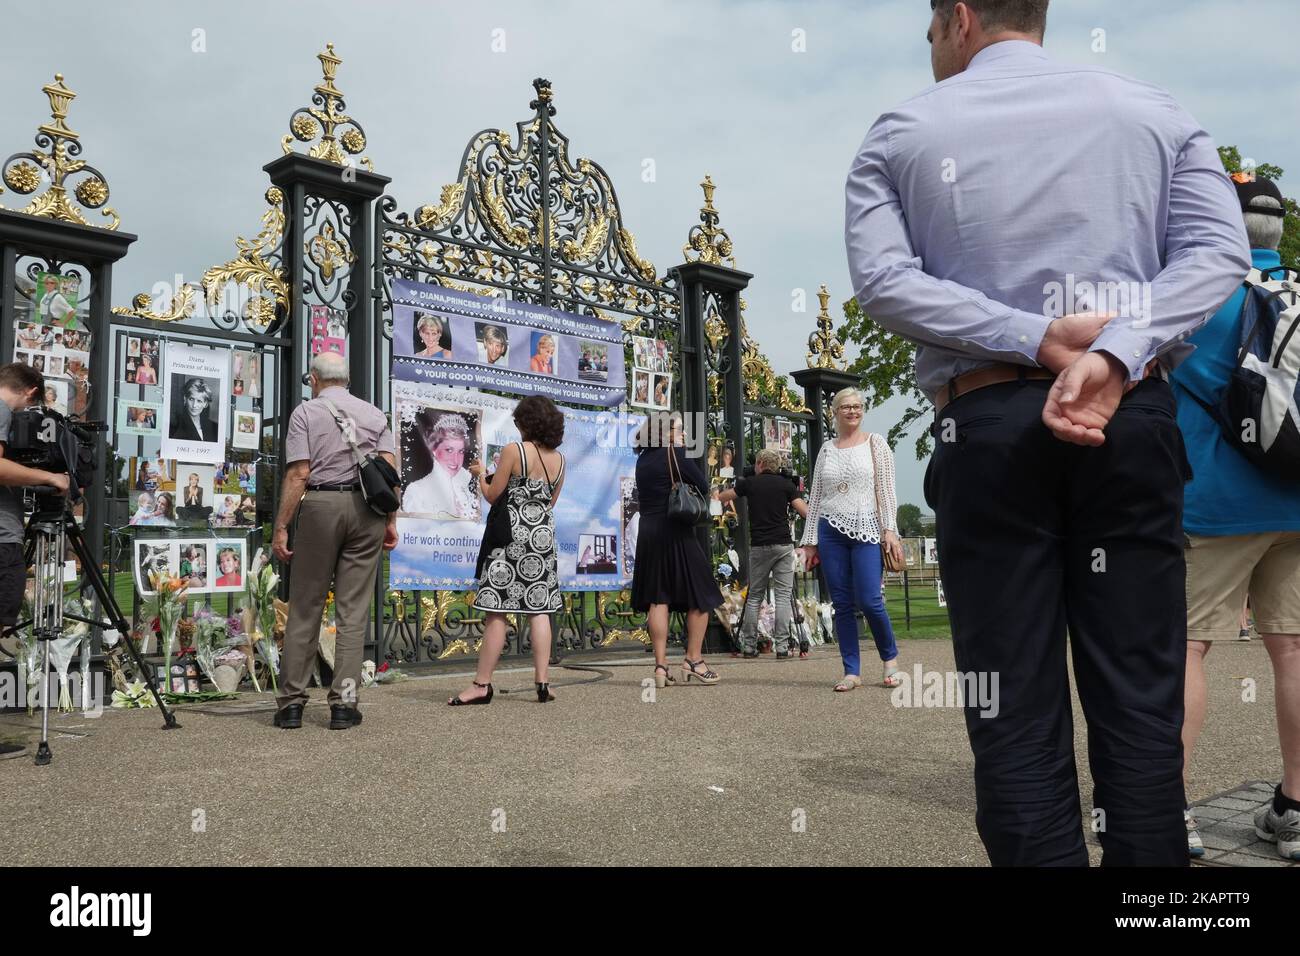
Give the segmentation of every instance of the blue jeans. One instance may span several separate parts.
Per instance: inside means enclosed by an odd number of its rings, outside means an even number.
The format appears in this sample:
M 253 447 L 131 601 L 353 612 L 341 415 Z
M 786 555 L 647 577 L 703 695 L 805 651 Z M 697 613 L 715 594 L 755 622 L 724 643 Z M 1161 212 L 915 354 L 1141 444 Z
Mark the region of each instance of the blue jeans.
M 835 529 L 823 518 L 818 524 L 818 553 L 834 609 L 835 630 L 845 674 L 860 675 L 859 638 L 856 611 L 860 609 L 867 620 L 881 660 L 888 661 L 897 657 L 897 646 L 881 591 L 882 559 L 880 544 L 856 541 Z

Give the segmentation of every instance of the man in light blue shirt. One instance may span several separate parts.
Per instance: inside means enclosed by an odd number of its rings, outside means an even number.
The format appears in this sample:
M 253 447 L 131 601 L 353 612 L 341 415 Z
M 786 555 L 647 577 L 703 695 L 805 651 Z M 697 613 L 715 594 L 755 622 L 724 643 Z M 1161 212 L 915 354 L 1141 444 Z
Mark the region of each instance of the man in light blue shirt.
M 918 343 L 916 378 L 936 403 L 936 450 L 926 475 L 926 495 L 937 516 L 939 556 L 960 670 L 999 674 L 1000 710 L 991 718 L 968 706 L 966 716 L 975 762 L 977 826 L 994 865 L 1087 865 L 1074 756 L 1066 629 L 1089 730 L 1094 812 L 1107 864 L 1186 865 L 1181 774 L 1182 673 L 1186 624 L 1181 520 L 1182 484 L 1189 475 L 1165 372 L 1190 351 L 1184 340 L 1231 294 L 1249 268 L 1248 248 L 1234 196 L 1209 135 L 1162 89 L 1101 70 L 1054 63 L 1041 48 L 1048 0 L 932 0 L 932 65 L 937 83 L 876 120 L 852 165 L 846 189 L 846 243 L 856 296 L 874 321 Z

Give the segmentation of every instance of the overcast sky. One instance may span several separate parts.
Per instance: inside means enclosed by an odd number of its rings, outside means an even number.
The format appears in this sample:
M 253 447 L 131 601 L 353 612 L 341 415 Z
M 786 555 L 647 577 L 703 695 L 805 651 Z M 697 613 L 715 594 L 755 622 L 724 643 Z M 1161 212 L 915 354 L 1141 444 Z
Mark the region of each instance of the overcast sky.
M 404 211 L 436 198 L 442 184 L 455 180 L 462 151 L 474 132 L 527 119 L 534 76 L 553 80 L 558 127 L 571 139 L 573 154 L 600 162 L 611 176 L 640 251 L 662 271 L 675 263 L 702 199 L 697 183 L 709 172 L 717 185 L 715 202 L 735 244 L 737 266 L 755 275 L 747 296 L 749 329 L 781 373 L 801 367 L 820 282 L 830 285 L 836 314 L 850 292 L 842 242 L 842 186 L 853 153 L 876 116 L 929 83 L 928 0 L 690 0 L 494 2 L 95 2 L 64 0 L 56 16 L 37 3 L 10 6 L 0 42 L 0 155 L 27 149 L 48 108 L 40 87 L 59 71 L 78 96 L 67 120 L 86 146 L 82 157 L 105 172 L 123 228 L 141 237 L 115 273 L 115 305 L 180 272 L 187 282 L 232 255 L 234 236 L 256 234 L 267 181 L 261 167 L 279 157 L 290 111 L 307 103 L 320 71 L 315 55 L 330 40 L 343 60 L 336 82 L 368 135 L 370 156 Z M 1284 167 L 1283 192 L 1300 193 L 1300 158 L 1294 119 L 1300 112 L 1300 71 L 1280 29 L 1293 22 L 1294 4 L 1283 0 L 1143 2 L 1128 0 L 1055 1 L 1049 15 L 1046 50 L 1063 61 L 1097 64 L 1165 86 L 1222 144 L 1237 144 L 1245 156 Z M 899 447 L 899 500 L 920 503 L 922 470 L 907 441 Z M 887 406 L 868 415 L 868 427 L 885 432 L 899 409 Z M 809 311 L 791 315 L 795 289 L 806 289 Z M 641 180 L 645 159 L 654 159 L 655 182 Z M 1105 53 L 1093 52 L 1098 29 L 1104 30 Z M 794 51 L 796 30 L 803 31 L 805 52 Z M 194 52 L 196 29 L 206 50 Z

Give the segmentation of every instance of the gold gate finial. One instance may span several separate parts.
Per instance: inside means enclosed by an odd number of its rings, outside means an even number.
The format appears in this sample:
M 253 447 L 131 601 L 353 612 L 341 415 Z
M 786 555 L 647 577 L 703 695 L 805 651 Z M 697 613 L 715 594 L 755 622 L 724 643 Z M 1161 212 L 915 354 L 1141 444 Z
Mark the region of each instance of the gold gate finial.
M 706 201 L 700 210 L 700 223 L 692 227 L 688 236 L 688 242 L 682 249 L 687 261 L 696 261 L 718 265 L 726 263 L 732 268 L 736 267 L 731 239 L 727 231 L 719 226 L 720 216 L 713 204 L 713 197 L 716 187 L 708 174 L 700 184 Z
M 317 54 L 322 69 L 322 81 L 314 87 L 311 107 L 299 107 L 290 117 L 290 133 L 282 137 L 282 149 L 286 155 L 293 152 L 293 140 L 306 143 L 319 139 L 308 151 L 308 156 L 344 166 L 351 166 L 350 156 L 358 155 L 366 148 L 367 142 L 363 129 L 358 122 L 347 114 L 343 94 L 335 85 L 337 70 L 342 61 L 335 53 L 333 43 L 327 43 L 325 50 Z M 358 163 L 373 172 L 373 162 L 367 157 L 360 157 Z
M 63 74 L 55 73 L 54 82 L 41 88 L 49 100 L 51 122 L 40 125 L 35 139 L 37 150 L 13 155 L 5 163 L 2 176 L 4 184 L 16 193 L 26 195 L 33 193 L 48 179 L 48 188 L 20 211 L 25 214 L 88 226 L 99 225 L 110 230 L 118 229 L 121 220 L 113 209 L 105 206 L 109 196 L 109 188 L 103 174 L 85 162 L 75 158 L 82 150 L 78 134 L 68 127 L 66 121 L 69 107 L 76 94 L 63 83 Z M 84 176 L 72 190 L 72 198 L 84 209 L 102 209 L 101 215 L 112 219 L 108 224 L 90 223 L 69 199 L 67 179 L 73 176 Z
M 834 324 L 828 310 L 830 295 L 826 284 L 822 284 L 817 294 L 820 302 L 820 309 L 816 321 L 819 330 L 809 335 L 809 349 L 806 359 L 808 368 L 823 368 L 843 370 L 844 347 L 835 335 Z

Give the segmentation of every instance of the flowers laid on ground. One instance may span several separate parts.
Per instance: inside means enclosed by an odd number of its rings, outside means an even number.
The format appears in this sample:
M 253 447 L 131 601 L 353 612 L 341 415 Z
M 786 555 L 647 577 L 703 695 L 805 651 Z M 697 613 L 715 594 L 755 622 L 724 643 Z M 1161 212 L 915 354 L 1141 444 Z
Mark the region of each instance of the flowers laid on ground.
M 89 600 L 68 595 L 64 600 L 64 623 L 62 636 L 50 642 L 50 659 L 59 681 L 58 712 L 71 713 L 74 707 L 70 694 L 69 670 L 74 653 L 90 638 L 91 625 L 70 616 L 92 617 L 93 605 Z
M 235 645 L 243 641 L 243 628 L 238 616 L 227 617 L 213 613 L 209 608 L 201 608 L 192 617 L 194 654 L 201 670 L 211 683 L 216 683 L 215 672 L 221 657 Z
M 387 661 L 377 667 L 373 661 L 365 660 L 362 666 L 362 687 L 369 687 L 378 684 L 386 684 L 395 683 L 407 679 L 408 675 L 397 669 L 391 667 Z
M 137 680 L 128 685 L 125 691 L 118 689 L 113 692 L 111 702 L 113 708 L 123 709 L 138 708 L 148 708 L 156 706 L 156 702 L 147 689 L 143 681 Z
M 83 621 L 74 619 L 73 615 L 84 618 L 93 616 L 93 606 L 89 600 L 79 598 L 74 593 L 63 596 L 63 626 L 59 636 L 49 641 L 50 667 L 57 676 L 59 684 L 57 711 L 69 714 L 74 708 L 70 693 L 69 670 L 74 653 L 90 638 L 90 626 Z M 45 651 L 35 632 L 34 581 L 28 580 L 20 616 L 28 623 L 18 632 L 17 659 L 18 671 L 25 680 L 27 709 L 29 716 L 41 699 Z M 83 661 L 83 678 L 87 668 Z
M 149 574 L 154 593 L 145 603 L 142 610 L 145 620 L 156 621 L 164 651 L 165 669 L 166 690 L 171 691 L 171 661 L 178 635 L 179 626 L 186 602 L 185 593 L 188 587 L 188 580 L 164 571 Z
M 279 664 L 279 654 L 275 639 L 276 613 L 276 592 L 280 579 L 271 564 L 269 556 L 260 548 L 255 555 L 248 574 L 245 592 L 249 603 L 249 610 L 256 633 L 252 635 L 257 650 L 270 670 L 272 690 L 278 690 L 277 676 Z M 260 691 L 254 674 L 254 685 Z M 253 671 L 250 660 L 250 674 Z

